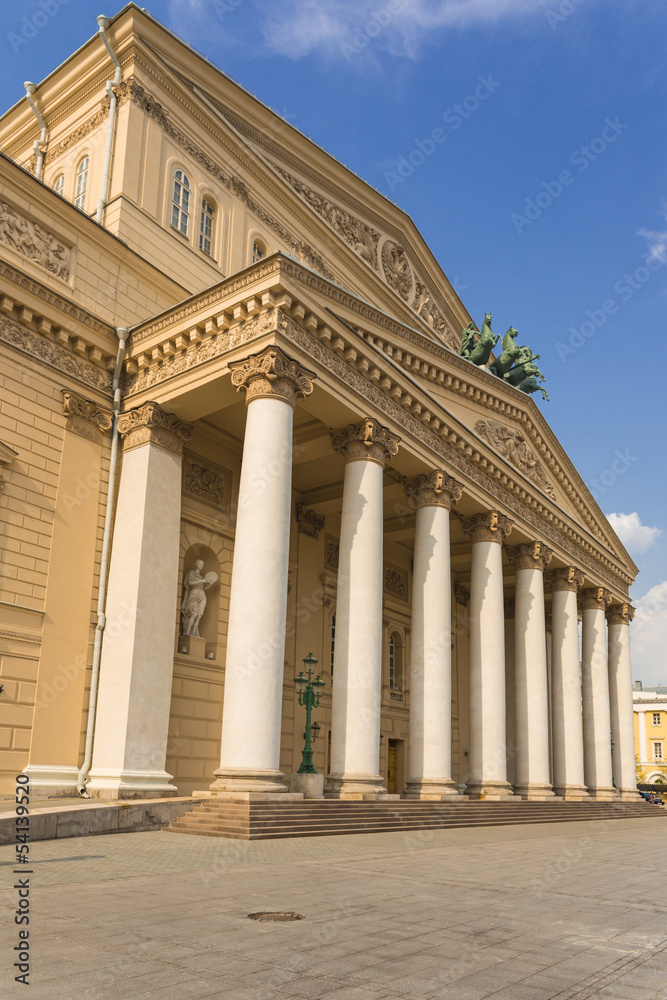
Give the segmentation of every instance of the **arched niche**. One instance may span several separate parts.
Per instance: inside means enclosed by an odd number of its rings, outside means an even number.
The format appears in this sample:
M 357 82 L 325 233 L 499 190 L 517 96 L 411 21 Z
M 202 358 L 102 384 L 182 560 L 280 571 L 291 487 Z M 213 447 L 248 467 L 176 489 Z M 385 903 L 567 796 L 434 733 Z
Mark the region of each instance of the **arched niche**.
M 199 624 L 199 634 L 208 644 L 216 644 L 218 640 L 219 593 L 220 583 L 220 562 L 217 554 L 207 545 L 197 542 L 190 545 L 185 552 L 183 560 L 179 601 L 179 635 L 182 635 L 183 619 L 180 613 L 185 592 L 185 581 L 189 572 L 195 570 L 197 561 L 202 559 L 204 564 L 201 571 L 204 576 L 211 571 L 217 575 L 217 582 L 206 590 L 207 602 Z

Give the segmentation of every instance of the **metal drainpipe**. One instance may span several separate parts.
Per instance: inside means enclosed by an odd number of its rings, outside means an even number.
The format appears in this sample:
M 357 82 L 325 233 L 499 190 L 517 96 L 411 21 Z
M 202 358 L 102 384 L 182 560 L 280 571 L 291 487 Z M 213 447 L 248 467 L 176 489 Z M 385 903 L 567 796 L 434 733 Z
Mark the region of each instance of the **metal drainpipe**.
M 106 29 L 111 21 L 105 16 L 100 14 L 97 19 L 99 34 L 110 56 L 115 67 L 115 73 L 113 81 L 106 81 L 106 92 L 110 100 L 108 127 L 102 183 L 100 196 L 97 203 L 96 222 L 101 223 L 108 192 L 112 149 L 117 103 L 116 93 L 113 88 L 118 86 L 121 81 L 121 66 L 111 46 L 106 33 Z
M 121 403 L 120 374 L 130 327 L 123 327 L 116 330 L 119 341 L 117 357 L 112 381 L 113 399 L 113 420 L 111 434 L 110 466 L 101 559 L 97 607 L 97 623 L 95 632 L 84 761 L 77 777 L 77 791 L 83 797 L 89 797 L 86 788 L 92 757 L 99 675 L 103 636 L 106 620 L 105 613 L 106 607 L 107 576 L 111 536 L 111 531 L 115 502 L 115 488 L 118 459 L 118 436 L 117 426 Z
M 36 156 L 36 164 L 35 175 L 38 179 L 42 180 L 43 160 L 43 148 L 46 144 L 47 134 L 47 128 L 38 110 L 34 101 L 33 95 L 36 91 L 36 86 L 32 83 L 27 81 L 23 84 L 26 91 L 27 100 L 40 126 L 41 130 L 40 140 L 35 140 L 33 146 L 33 150 Z

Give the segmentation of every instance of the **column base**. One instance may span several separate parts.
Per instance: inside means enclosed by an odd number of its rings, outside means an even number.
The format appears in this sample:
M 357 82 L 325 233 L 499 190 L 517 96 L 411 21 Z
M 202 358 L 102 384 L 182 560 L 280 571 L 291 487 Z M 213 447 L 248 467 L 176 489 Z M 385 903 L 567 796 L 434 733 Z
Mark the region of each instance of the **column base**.
M 113 769 L 100 768 L 91 770 L 89 780 L 86 786 L 86 791 L 91 798 L 106 800 L 157 798 L 164 798 L 178 794 L 178 789 L 169 783 L 173 776 L 165 771 L 117 771 Z
M 324 798 L 351 800 L 370 800 L 374 801 L 386 799 L 388 794 L 383 785 L 383 778 L 379 775 L 346 774 L 340 775 L 330 774 L 327 778 Z
M 452 781 L 447 779 L 417 779 L 408 780 L 402 797 L 409 800 L 432 801 L 467 801 L 467 795 L 461 795 L 456 784 Z
M 524 784 L 514 784 L 514 794 L 521 797 L 523 800 L 532 801 L 542 801 L 553 800 L 555 797 L 552 786 L 530 783 Z
M 515 795 L 512 787 L 508 782 L 494 781 L 475 781 L 471 780 L 467 785 L 467 794 L 470 799 L 486 800 L 491 801 L 521 801 L 520 796 Z
M 43 765 L 29 764 L 24 769 L 23 773 L 30 778 L 30 793 L 32 798 L 45 797 L 76 797 L 78 793 L 78 778 L 79 768 L 74 766 Z
M 554 785 L 553 789 L 556 796 L 566 801 L 585 801 L 590 799 L 589 791 L 585 786 L 571 785 L 566 785 L 560 786 Z
M 622 788 L 618 790 L 618 796 L 621 801 L 638 801 L 640 798 L 640 794 L 638 788 Z
M 270 769 L 263 770 L 259 769 L 248 770 L 239 768 L 221 767 L 213 773 L 217 779 L 209 786 L 209 790 L 214 793 L 229 792 L 253 792 L 284 795 L 288 793 L 288 788 L 284 781 L 284 774 L 278 770 Z
M 594 787 L 589 787 L 588 789 L 590 801 L 617 801 L 619 797 L 617 790 L 614 788 L 606 788 L 602 787 L 598 788 Z
M 304 798 L 303 793 L 250 791 L 234 790 L 227 791 L 221 790 L 215 791 L 208 790 L 196 790 L 192 792 L 192 798 L 205 799 L 215 801 L 243 803 L 290 802 L 301 802 Z

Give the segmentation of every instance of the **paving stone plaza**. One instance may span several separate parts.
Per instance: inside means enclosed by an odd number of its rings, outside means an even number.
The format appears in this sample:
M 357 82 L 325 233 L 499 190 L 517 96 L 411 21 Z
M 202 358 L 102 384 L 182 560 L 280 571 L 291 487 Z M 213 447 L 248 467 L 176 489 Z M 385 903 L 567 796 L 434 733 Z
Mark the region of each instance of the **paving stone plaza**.
M 453 1000 L 578 1000 L 601 997 L 623 1000 L 667 999 L 667 848 L 662 817 L 642 819 L 327 837 L 253 843 L 160 833 L 121 834 L 41 842 L 32 845 L 31 1000 L 179 1000 L 195 996 L 221 1000 L 382 1000 L 446 998 Z M 14 848 L 0 847 L 2 997 L 22 996 L 22 986 L 13 982 Z M 259 910 L 299 912 L 305 919 L 286 923 L 254 922 L 246 916 Z M 651 862 L 637 845 L 651 843 Z

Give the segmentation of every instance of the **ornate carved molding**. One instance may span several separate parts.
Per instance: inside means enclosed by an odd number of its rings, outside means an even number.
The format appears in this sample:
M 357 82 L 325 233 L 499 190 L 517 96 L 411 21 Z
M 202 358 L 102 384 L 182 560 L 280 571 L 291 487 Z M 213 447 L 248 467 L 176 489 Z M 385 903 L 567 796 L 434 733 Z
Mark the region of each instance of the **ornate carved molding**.
M 413 271 L 404 249 L 401 245 L 391 240 L 386 240 L 383 244 L 380 252 L 384 277 L 390 287 L 407 303 L 413 300 L 415 280 Z
M 442 470 L 435 470 L 429 474 L 423 474 L 404 483 L 404 490 L 417 509 L 424 506 L 442 506 L 449 510 L 456 503 L 461 499 L 463 486 Z
M 629 625 L 635 616 L 635 608 L 630 604 L 625 602 L 620 604 L 610 604 L 606 610 L 606 616 L 609 625 L 615 624 L 620 625 Z
M 576 593 L 583 585 L 584 581 L 584 574 L 574 566 L 558 568 L 552 570 L 547 573 L 545 579 L 547 583 L 551 585 L 552 592 L 563 591 L 572 591 Z
M 326 520 L 315 511 L 300 504 L 296 508 L 296 519 L 299 532 L 317 539 L 324 526 Z
M 515 598 L 504 598 L 504 619 L 511 620 L 515 618 Z
M 356 424 L 350 424 L 341 431 L 331 432 L 331 443 L 334 450 L 342 454 L 346 461 L 363 460 L 372 460 L 383 466 L 386 460 L 396 455 L 401 438 L 391 432 L 373 418 L 369 417 Z
M 385 565 L 383 575 L 383 588 L 385 593 L 399 598 L 407 602 L 408 596 L 408 576 L 407 571 L 395 566 Z
M 583 589 L 580 593 L 580 605 L 583 610 L 591 609 L 602 610 L 606 611 L 606 609 L 613 599 L 611 594 L 602 586 Z
M 154 444 L 178 456 L 182 456 L 184 443 L 192 438 L 192 427 L 174 415 L 163 410 L 155 402 L 147 402 L 142 406 L 122 415 L 118 421 L 118 430 L 123 440 L 125 451 L 147 444 Z
M 298 364 L 295 360 L 290 358 L 279 348 L 272 346 L 259 353 L 239 362 L 233 362 L 229 365 L 232 383 L 238 390 L 246 390 L 246 404 L 257 398 L 280 398 L 295 406 L 297 399 L 311 394 L 316 375 Z
M 475 431 L 490 444 L 494 451 L 503 457 L 522 472 L 541 490 L 553 499 L 557 499 L 552 485 L 548 482 L 543 468 L 536 456 L 530 449 L 523 434 L 518 429 L 510 427 L 498 421 L 488 418 L 476 422 Z
M 71 391 L 63 390 L 63 405 L 66 418 L 66 428 L 97 443 L 101 442 L 103 433 L 111 429 L 113 422 L 113 416 L 111 412 L 86 399 Z
M 330 570 L 337 571 L 339 566 L 339 541 L 330 536 L 325 536 L 325 567 Z
M 0 316 L 0 340 L 19 350 L 29 356 L 91 388 L 108 395 L 111 391 L 111 375 L 87 360 L 76 355 L 71 351 L 47 340 L 43 337 L 33 333 L 7 317 Z
M 538 569 L 543 571 L 551 560 L 554 552 L 540 541 L 534 541 L 529 543 L 523 543 L 506 550 L 507 557 L 517 570 L 526 569 Z
M 462 530 L 471 537 L 473 543 L 479 541 L 491 541 L 502 543 L 511 532 L 514 522 L 498 511 L 493 510 L 476 514 L 461 521 Z
M 186 453 L 184 457 L 183 468 L 183 492 L 198 500 L 218 508 L 228 506 L 231 496 L 231 472 L 213 464 L 207 459 L 203 459 L 198 456 Z
M 71 248 L 57 239 L 54 234 L 11 207 L 5 201 L 0 201 L 0 243 L 4 244 L 64 281 L 70 281 Z
M 470 599 L 470 593 L 469 589 L 459 582 L 454 582 L 454 594 L 456 603 L 463 606 L 468 606 Z

